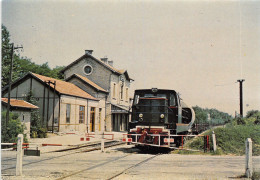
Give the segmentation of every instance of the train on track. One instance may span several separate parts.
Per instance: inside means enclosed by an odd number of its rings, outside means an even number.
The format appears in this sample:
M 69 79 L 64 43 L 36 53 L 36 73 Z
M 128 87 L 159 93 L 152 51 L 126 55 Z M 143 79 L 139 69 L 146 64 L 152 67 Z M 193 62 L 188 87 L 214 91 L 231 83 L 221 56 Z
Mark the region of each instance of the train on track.
M 129 130 L 127 136 L 124 140 L 130 144 L 134 144 L 138 147 L 149 147 L 153 146 L 156 147 L 160 147 L 173 148 L 178 147 L 183 144 L 183 139 L 187 134 L 191 132 L 192 126 L 195 120 L 195 114 L 193 109 L 185 104 L 176 92 L 177 91 L 162 89 L 153 88 L 151 89 L 140 89 L 135 91 L 132 107 L 131 122 L 129 122 Z

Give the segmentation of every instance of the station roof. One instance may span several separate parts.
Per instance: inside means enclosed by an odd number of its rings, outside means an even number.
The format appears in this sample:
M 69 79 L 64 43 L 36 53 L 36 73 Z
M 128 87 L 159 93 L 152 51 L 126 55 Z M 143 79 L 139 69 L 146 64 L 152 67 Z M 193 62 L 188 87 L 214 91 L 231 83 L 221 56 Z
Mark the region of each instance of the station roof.
M 97 101 L 100 101 L 75 85 L 71 83 L 53 78 L 45 76 L 30 72 L 29 71 L 26 75 L 17 80 L 12 84 L 12 88 L 17 86 L 22 83 L 26 80 L 30 78 L 33 78 L 42 84 L 46 87 L 49 87 L 48 82 L 52 82 L 50 84 L 50 88 L 53 92 L 54 90 L 54 82 L 56 83 L 55 90 L 58 94 L 66 95 L 70 96 L 83 98 L 85 99 L 89 99 Z M 8 86 L 7 86 L 2 89 L 2 94 L 7 93 L 8 89 Z
M 13 107 L 19 108 L 34 109 L 38 109 L 39 107 L 32 104 L 26 101 L 22 100 L 14 99 L 10 99 L 10 105 L 12 109 L 12 107 L 15 108 Z M 8 103 L 8 98 L 1 98 L 2 103 L 7 105 Z
M 74 77 L 79 79 L 86 83 L 94 88 L 98 91 L 105 92 L 103 93 L 108 93 L 108 91 L 107 91 L 93 82 L 93 81 L 90 80 L 86 77 L 82 76 L 78 74 L 73 74 L 73 75 L 66 79 L 66 81 L 67 81 L 72 78 Z
M 98 100 L 92 96 L 75 85 L 71 83 L 61 80 L 60 80 L 45 76 L 33 73 L 30 73 L 34 76 L 39 80 L 45 83 L 49 82 L 49 81 L 54 83 L 54 82 L 56 83 L 55 90 L 61 94 L 73 96 L 85 98 L 94 100 Z M 51 86 L 54 90 L 54 84 L 50 84 L 50 88 Z

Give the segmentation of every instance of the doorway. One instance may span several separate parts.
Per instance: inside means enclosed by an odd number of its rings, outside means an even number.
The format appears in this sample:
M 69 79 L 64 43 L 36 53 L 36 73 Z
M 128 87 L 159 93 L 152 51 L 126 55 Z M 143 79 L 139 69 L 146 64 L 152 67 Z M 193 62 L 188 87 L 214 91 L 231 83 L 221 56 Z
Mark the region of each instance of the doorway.
M 90 130 L 91 132 L 95 132 L 95 107 L 91 107 L 90 116 Z

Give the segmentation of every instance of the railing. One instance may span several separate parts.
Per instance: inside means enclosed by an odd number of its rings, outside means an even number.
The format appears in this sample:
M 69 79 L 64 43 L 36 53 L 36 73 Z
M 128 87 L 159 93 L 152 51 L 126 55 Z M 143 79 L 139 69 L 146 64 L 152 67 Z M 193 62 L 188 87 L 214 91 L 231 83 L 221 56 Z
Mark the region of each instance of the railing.
M 223 126 L 226 124 L 220 123 L 218 124 L 214 123 L 216 124 L 204 123 L 194 123 L 192 129 L 193 133 L 194 132 L 200 133 L 214 127 Z

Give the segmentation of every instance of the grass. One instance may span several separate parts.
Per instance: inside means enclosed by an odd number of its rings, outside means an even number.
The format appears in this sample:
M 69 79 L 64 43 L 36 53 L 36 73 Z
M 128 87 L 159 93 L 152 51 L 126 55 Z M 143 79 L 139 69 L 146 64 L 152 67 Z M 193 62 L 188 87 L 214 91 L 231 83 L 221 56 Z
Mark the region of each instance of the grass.
M 247 138 L 251 138 L 253 142 L 253 155 L 256 156 L 260 155 L 260 125 L 241 125 L 231 126 L 231 125 L 224 128 L 218 128 L 214 129 L 214 131 L 216 135 L 216 140 L 218 149 L 217 150 L 214 154 L 218 155 L 225 154 L 244 155 L 245 153 L 245 142 Z M 197 149 L 203 151 L 204 145 L 203 137 L 196 137 L 186 142 L 185 147 L 193 149 Z M 212 150 L 212 142 L 211 138 L 212 130 L 209 130 L 204 133 L 204 135 L 210 135 L 210 146 Z
M 260 172 L 253 172 L 252 178 L 250 179 L 255 180 L 259 180 L 260 178 Z

